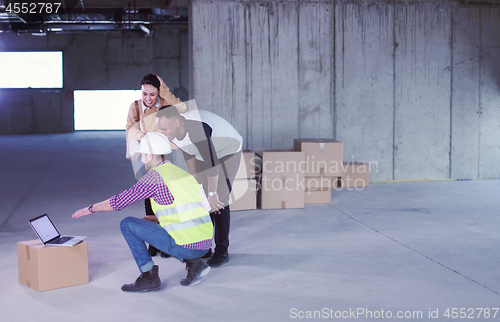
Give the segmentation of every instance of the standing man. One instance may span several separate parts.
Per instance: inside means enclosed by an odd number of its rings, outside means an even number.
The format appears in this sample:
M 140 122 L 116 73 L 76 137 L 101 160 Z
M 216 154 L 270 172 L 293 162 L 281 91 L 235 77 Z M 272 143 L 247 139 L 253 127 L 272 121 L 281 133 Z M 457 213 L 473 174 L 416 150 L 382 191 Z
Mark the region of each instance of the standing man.
M 157 113 L 157 129 L 182 150 L 190 173 L 200 182 L 208 193 L 208 200 L 212 211 L 210 215 L 215 227 L 215 250 L 212 256 L 206 263 L 212 267 L 217 267 L 229 261 L 228 253 L 230 220 L 229 195 L 240 163 L 242 144 L 242 137 L 231 124 L 219 116 L 207 111 L 194 110 L 186 112 L 181 115 L 175 106 L 168 105 L 160 107 Z M 206 255 L 211 256 L 211 249 Z
M 123 285 L 122 290 L 128 292 L 144 292 L 161 290 L 161 283 L 158 273 L 158 266 L 154 265 L 152 258 L 146 247 L 147 243 L 185 263 L 188 273 L 186 278 L 180 281 L 180 285 L 187 286 L 197 284 L 209 272 L 210 268 L 201 258 L 212 245 L 213 227 L 208 211 L 204 207 L 205 196 L 200 186 L 190 174 L 166 160 L 165 155 L 171 153 L 170 143 L 166 137 L 160 133 L 149 132 L 142 139 L 138 150 L 144 163 L 149 170 L 132 188 L 101 202 L 79 210 L 72 215 L 73 219 L 99 212 L 120 210 L 136 202 L 150 197 L 155 216 L 147 216 L 143 218 L 129 217 L 122 220 L 120 226 L 122 233 L 130 248 L 141 274 L 134 283 Z

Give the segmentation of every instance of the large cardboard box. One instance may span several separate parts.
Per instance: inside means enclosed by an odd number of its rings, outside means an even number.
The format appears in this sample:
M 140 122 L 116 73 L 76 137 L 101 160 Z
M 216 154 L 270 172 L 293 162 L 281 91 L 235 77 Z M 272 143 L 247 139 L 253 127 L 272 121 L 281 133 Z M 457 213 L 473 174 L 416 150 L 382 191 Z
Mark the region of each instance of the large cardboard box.
M 331 139 L 321 139 L 303 138 L 303 139 L 294 139 L 294 147 L 295 151 L 300 151 L 305 152 L 307 167 L 306 176 L 327 176 L 338 177 L 342 176 L 343 146 L 341 142 Z
M 357 187 L 355 188 L 365 187 L 369 186 L 369 165 L 365 163 L 359 162 L 343 162 L 343 170 L 344 172 L 341 178 L 340 183 L 341 188 L 346 188 Z
M 325 189 L 321 190 L 306 190 L 305 193 L 305 203 L 308 204 L 329 203 L 331 202 L 331 193 L 332 193 L 330 189 Z
M 303 152 L 264 152 L 262 164 L 262 178 L 260 188 L 260 194 L 261 200 L 260 205 L 262 209 L 271 209 L 304 208 L 304 187 L 305 155 Z
M 59 246 L 44 246 L 39 239 L 17 243 L 18 255 L 18 263 L 19 283 L 38 291 L 43 291 L 89 283 L 88 264 L 88 245 L 85 241 L 71 247 Z
M 246 210 L 257 209 L 257 179 L 235 179 L 233 183 L 232 190 L 230 197 L 230 211 Z
M 256 177 L 260 171 L 262 160 L 255 152 L 246 150 L 248 151 L 243 151 L 241 156 L 240 163 L 236 176 L 236 179 L 248 179 Z

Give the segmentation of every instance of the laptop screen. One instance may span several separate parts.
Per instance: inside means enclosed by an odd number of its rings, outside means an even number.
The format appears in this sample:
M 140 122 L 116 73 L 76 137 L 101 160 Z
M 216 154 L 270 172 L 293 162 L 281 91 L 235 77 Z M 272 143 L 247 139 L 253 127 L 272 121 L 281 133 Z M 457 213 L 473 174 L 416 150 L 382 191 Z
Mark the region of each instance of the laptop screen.
M 43 243 L 45 243 L 59 236 L 60 235 L 47 215 L 43 215 L 30 221 L 31 224 L 33 228 L 37 233 Z

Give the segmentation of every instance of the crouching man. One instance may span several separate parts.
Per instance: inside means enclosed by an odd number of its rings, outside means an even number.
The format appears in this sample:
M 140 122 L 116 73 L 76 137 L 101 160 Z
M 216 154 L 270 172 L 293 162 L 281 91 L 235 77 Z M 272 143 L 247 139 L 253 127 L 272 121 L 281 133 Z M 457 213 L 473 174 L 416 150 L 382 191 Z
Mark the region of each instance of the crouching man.
M 72 215 L 73 219 L 99 212 L 120 210 L 136 202 L 150 198 L 155 216 L 147 216 L 143 218 L 129 217 L 122 220 L 120 225 L 121 231 L 130 248 L 141 274 L 134 283 L 123 285 L 122 290 L 128 292 L 144 292 L 161 290 L 161 283 L 158 273 L 158 266 L 154 264 L 152 258 L 147 249 L 147 243 L 185 263 L 188 276 L 179 283 L 184 286 L 197 284 L 209 272 L 210 268 L 201 258 L 212 245 L 213 227 L 208 211 L 203 207 L 208 205 L 201 187 L 190 174 L 166 160 L 164 156 L 171 153 L 169 140 L 162 134 L 155 132 L 149 132 L 141 141 L 139 151 L 144 163 L 149 170 L 147 174 L 131 188 L 109 199 L 79 210 Z

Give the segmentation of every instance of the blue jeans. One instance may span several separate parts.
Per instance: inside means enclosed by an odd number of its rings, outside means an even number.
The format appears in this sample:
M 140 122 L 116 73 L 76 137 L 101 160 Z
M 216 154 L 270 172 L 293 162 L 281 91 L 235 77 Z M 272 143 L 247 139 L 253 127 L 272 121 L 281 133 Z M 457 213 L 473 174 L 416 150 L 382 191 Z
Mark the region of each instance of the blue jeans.
M 150 221 L 135 217 L 127 217 L 121 221 L 120 225 L 121 231 L 130 248 L 134 258 L 142 274 L 152 269 L 154 265 L 152 258 L 148 251 L 145 242 L 181 261 L 185 259 L 192 259 L 202 257 L 208 250 L 188 249 L 176 244 L 173 238 L 158 224 Z

